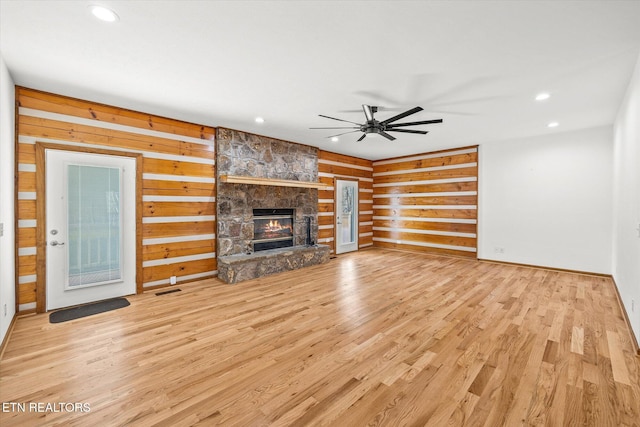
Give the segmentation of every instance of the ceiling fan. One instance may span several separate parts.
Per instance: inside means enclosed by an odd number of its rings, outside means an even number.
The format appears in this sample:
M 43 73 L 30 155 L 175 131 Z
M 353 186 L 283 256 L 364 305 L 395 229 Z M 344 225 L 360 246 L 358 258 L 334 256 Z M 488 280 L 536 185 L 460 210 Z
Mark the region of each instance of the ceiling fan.
M 393 123 L 398 120 L 423 110 L 421 107 L 415 107 L 411 109 L 385 120 L 379 121 L 374 118 L 374 114 L 378 111 L 378 106 L 362 105 L 366 120 L 364 124 L 354 122 L 324 115 L 318 115 L 321 117 L 353 124 L 357 126 L 329 127 L 315 127 L 309 129 L 357 129 L 326 137 L 331 138 L 354 132 L 363 132 L 363 135 L 356 141 L 362 141 L 367 135 L 376 134 L 380 135 L 391 141 L 397 139 L 387 132 L 398 132 L 420 134 L 427 134 L 428 131 L 405 129 L 400 129 L 409 126 L 438 123 L 442 123 L 443 119 L 398 123 Z

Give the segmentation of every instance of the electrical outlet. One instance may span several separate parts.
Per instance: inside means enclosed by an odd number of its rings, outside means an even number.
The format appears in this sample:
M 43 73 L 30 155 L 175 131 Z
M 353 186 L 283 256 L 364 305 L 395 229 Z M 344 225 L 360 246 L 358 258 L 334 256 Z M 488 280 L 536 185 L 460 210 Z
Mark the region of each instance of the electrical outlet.
M 2 223 L 0 223 L 0 237 L 2 237 L 4 232 L 4 224 Z
M 631 301 L 631 311 L 634 312 L 635 312 L 635 302 L 633 298 Z
M 4 312 L 3 316 L 6 316 L 7 314 L 7 304 L 4 304 L 3 308 L 3 312 Z
M 495 253 L 502 254 L 505 252 L 505 249 L 501 247 L 495 247 L 494 250 Z
M 170 283 L 171 285 L 175 285 L 177 282 L 177 277 L 175 276 L 171 276 L 170 279 Z

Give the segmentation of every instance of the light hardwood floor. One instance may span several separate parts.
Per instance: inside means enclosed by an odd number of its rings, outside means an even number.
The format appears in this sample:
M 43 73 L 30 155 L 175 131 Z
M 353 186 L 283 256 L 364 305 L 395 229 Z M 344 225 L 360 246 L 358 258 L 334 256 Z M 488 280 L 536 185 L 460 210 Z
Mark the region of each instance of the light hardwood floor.
M 492 426 L 549 425 L 636 426 L 640 424 L 640 360 L 634 355 L 627 329 L 615 298 L 613 283 L 607 278 L 480 262 L 466 259 L 374 249 L 337 257 L 327 264 L 232 285 L 210 280 L 178 286 L 183 291 L 160 296 L 151 293 L 130 297 L 131 307 L 62 324 L 49 324 L 47 314 L 19 318 L 0 364 L 0 401 L 27 404 L 26 411 L 0 412 L 0 426 L 56 425 L 98 426 L 117 425 L 223 425 L 227 426 L 298 425 L 363 426 L 367 425 Z M 30 413 L 28 403 L 89 403 L 90 412 Z

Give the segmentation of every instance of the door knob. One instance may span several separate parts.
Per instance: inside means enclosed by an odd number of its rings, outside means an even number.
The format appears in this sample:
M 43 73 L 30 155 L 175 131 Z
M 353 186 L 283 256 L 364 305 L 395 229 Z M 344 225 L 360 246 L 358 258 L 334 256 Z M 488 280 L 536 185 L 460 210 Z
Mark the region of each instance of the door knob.
M 61 246 L 65 244 L 66 243 L 62 242 L 53 241 L 49 244 L 52 246 Z

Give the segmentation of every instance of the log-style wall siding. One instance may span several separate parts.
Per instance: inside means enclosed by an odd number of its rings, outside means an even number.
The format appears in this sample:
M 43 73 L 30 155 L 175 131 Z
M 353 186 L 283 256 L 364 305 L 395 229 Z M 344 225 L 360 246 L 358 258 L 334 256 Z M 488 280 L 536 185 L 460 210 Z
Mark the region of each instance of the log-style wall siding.
M 143 154 L 142 230 L 143 257 L 139 261 L 143 268 L 143 285 L 144 289 L 167 285 L 171 276 L 176 276 L 179 282 L 216 275 L 215 242 L 215 129 L 193 124 L 19 87 L 16 90 L 17 111 L 17 178 L 18 258 L 17 273 L 19 311 L 27 311 L 36 307 L 36 224 L 39 219 L 36 215 L 36 170 L 35 143 L 41 142 Z
M 373 246 L 419 251 L 436 252 L 447 254 L 471 257 L 476 257 L 477 239 L 477 194 L 478 167 L 477 146 L 469 147 L 373 162 Z
M 359 248 L 372 246 L 373 242 L 373 211 L 372 207 L 373 181 L 372 174 L 373 170 L 371 161 L 320 150 L 318 156 L 319 181 L 329 186 L 318 192 L 319 210 L 318 208 L 319 243 L 329 245 L 332 253 L 335 252 L 334 211 L 335 201 L 334 178 L 354 179 L 359 181 Z

